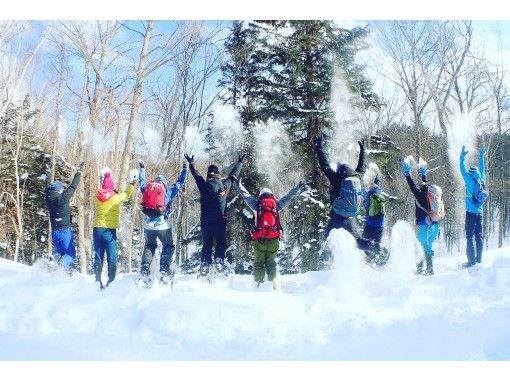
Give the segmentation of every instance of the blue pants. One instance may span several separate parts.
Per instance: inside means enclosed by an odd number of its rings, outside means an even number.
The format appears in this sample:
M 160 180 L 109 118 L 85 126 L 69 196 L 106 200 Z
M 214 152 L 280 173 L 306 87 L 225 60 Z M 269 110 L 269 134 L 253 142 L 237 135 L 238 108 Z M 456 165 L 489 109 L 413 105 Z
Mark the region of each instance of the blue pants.
M 108 282 L 111 282 L 115 279 L 117 262 L 116 229 L 94 227 L 93 232 L 93 239 L 95 254 L 94 270 L 96 281 L 100 281 L 104 257 L 105 252 L 106 252 L 108 268 Z
M 482 217 L 482 213 L 478 214 L 467 212 L 466 211 L 465 230 L 467 242 L 466 251 L 468 262 L 470 264 L 481 263 L 483 247 L 483 234 Z M 476 245 L 476 256 L 475 253 L 475 243 Z
M 439 223 L 435 223 L 431 225 L 419 225 L 418 233 L 417 237 L 423 248 L 426 255 L 432 257 L 434 254 L 432 247 L 433 243 L 437 238 L 439 233 Z
M 68 268 L 72 266 L 76 258 L 76 250 L 74 241 L 73 234 L 71 227 L 60 229 L 52 230 L 53 255 L 56 260 L 61 263 L 64 267 Z
M 159 230 L 153 230 L 145 229 L 146 242 L 141 262 L 141 274 L 145 276 L 149 275 L 149 270 L 157 245 L 157 238 L 162 242 L 162 250 L 160 260 L 160 270 L 161 274 L 168 274 L 170 270 L 170 265 L 175 248 L 173 241 L 171 229 Z
M 203 243 L 202 250 L 202 257 L 201 259 L 202 263 L 212 264 L 213 245 L 215 241 L 216 247 L 214 257 L 224 260 L 227 247 L 227 227 L 226 222 L 208 223 L 201 222 L 201 226 Z

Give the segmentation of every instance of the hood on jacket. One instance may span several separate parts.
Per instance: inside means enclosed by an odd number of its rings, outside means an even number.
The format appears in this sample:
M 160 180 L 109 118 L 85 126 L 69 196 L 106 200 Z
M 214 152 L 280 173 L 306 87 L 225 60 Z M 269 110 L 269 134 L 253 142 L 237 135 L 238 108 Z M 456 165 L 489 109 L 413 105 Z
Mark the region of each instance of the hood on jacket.
M 97 194 L 96 196 L 99 201 L 101 202 L 105 202 L 107 201 L 115 195 L 116 193 L 114 190 L 100 189 Z
M 266 194 L 272 195 L 274 193 L 268 188 L 262 188 L 259 194 L 259 198 Z
M 356 175 L 356 173 L 348 163 L 344 161 L 340 161 L 337 163 L 337 167 L 336 171 L 339 175 L 340 174 L 345 177 Z
M 155 178 L 155 180 L 160 182 L 166 187 L 164 188 L 168 188 L 168 182 L 164 175 L 159 175 Z

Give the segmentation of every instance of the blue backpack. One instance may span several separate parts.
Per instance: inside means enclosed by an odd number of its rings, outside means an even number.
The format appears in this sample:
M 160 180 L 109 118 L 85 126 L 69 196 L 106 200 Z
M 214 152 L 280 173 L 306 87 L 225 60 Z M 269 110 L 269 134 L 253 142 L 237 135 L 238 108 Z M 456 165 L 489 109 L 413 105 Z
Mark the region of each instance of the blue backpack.
M 363 200 L 362 195 L 361 180 L 356 176 L 345 178 L 342 182 L 339 193 L 333 202 L 332 207 L 336 213 L 345 217 L 354 217 L 358 215 L 360 210 L 360 206 Z
M 485 182 L 480 178 L 477 179 L 473 181 L 475 181 L 475 185 L 474 190 L 472 195 L 472 199 L 473 203 L 477 206 L 482 206 L 485 202 L 488 196 L 488 193 Z

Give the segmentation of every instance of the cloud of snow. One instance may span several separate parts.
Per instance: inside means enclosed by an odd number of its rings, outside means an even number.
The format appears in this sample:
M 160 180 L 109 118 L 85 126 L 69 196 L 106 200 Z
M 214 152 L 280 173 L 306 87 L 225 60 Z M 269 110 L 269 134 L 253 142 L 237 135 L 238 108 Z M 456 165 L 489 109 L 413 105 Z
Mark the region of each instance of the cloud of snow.
M 184 138 L 184 152 L 190 155 L 194 155 L 196 160 L 202 160 L 207 158 L 206 146 L 203 137 L 200 133 L 198 129 L 195 125 L 187 125 L 186 128 Z
M 217 148 L 217 152 L 222 155 L 233 155 L 232 159 L 237 159 L 237 155 L 241 152 L 244 140 L 244 135 L 243 130 L 238 113 L 233 106 L 216 103 L 213 109 L 214 116 L 213 131 L 214 144 Z
M 355 113 L 351 103 L 352 96 L 346 84 L 344 73 L 340 68 L 335 68 L 334 74 L 331 86 L 331 94 L 329 106 L 334 115 L 333 126 L 333 132 L 325 148 L 331 162 L 333 164 L 339 161 L 346 161 L 354 168 L 356 167 L 359 153 L 359 149 L 357 144 L 358 136 L 355 125 Z
M 268 187 L 278 196 L 284 196 L 283 192 L 287 192 L 291 188 L 296 185 L 299 180 L 303 178 L 303 174 L 299 169 L 303 167 L 301 164 L 301 158 L 296 154 L 292 150 L 291 142 L 283 124 L 276 121 L 270 121 L 266 124 L 260 124 L 256 126 L 254 130 L 255 142 L 255 157 L 257 170 L 267 176 L 268 182 L 263 187 Z
M 456 184 L 455 193 L 455 199 L 464 200 L 464 182 L 459 169 L 460 163 L 460 154 L 463 144 L 466 148 L 469 153 L 466 157 L 466 165 L 474 164 L 478 166 L 478 152 L 476 149 L 476 116 L 473 112 L 467 113 L 461 113 L 457 111 L 447 124 L 448 140 L 448 155 L 453 171 Z M 462 206 L 465 202 L 458 202 L 459 207 L 455 208 L 455 216 L 458 221 L 461 220 L 464 210 Z
M 363 272 L 365 264 L 363 263 L 364 253 L 358 249 L 356 241 L 352 235 L 347 231 L 343 229 L 333 229 L 330 233 L 325 245 L 325 249 L 330 250 L 333 256 L 333 269 L 331 285 L 339 300 L 343 300 L 351 305 L 361 304 L 365 302 L 367 297 Z

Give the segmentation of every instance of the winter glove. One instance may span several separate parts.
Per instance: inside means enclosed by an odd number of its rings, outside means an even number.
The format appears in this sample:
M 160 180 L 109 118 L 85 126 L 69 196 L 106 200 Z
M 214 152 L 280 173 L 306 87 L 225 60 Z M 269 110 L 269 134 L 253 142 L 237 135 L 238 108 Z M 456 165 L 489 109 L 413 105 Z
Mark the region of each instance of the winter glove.
M 465 145 L 462 146 L 461 155 L 460 153 L 461 158 L 464 158 L 468 153 L 469 152 L 465 150 Z
M 143 161 L 141 160 L 139 160 L 139 165 L 140 169 L 145 168 L 145 165 Z
M 364 150 L 365 148 L 365 143 L 364 139 L 362 139 L 358 141 L 358 144 L 360 148 L 360 150 Z
M 241 164 L 246 156 L 246 154 L 241 154 L 243 155 L 240 155 L 238 159 L 238 163 Z
M 194 155 L 190 156 L 188 154 L 184 154 L 185 159 L 187 160 L 190 165 L 193 165 L 194 163 Z
M 422 178 L 427 176 L 427 167 L 423 165 L 420 165 L 418 169 L 418 171 L 420 175 Z
M 77 172 L 80 173 L 82 172 L 85 164 L 84 160 L 83 162 L 82 162 L 78 165 Z
M 376 175 L 376 176 L 374 180 L 374 184 L 378 186 L 380 186 L 381 182 L 381 180 L 379 176 L 380 175 Z
M 322 149 L 324 144 L 324 139 L 322 134 L 318 136 L 317 136 L 314 141 L 316 150 L 317 149 Z
M 411 168 L 412 170 L 410 163 L 403 161 L 402 168 L 403 166 L 403 171 L 405 176 L 409 176 L 411 172 Z
M 486 149 L 483 147 L 481 147 L 479 153 L 480 157 L 484 157 L 486 153 Z
M 306 182 L 302 180 L 298 183 L 298 185 L 299 191 L 302 192 L 306 189 Z

